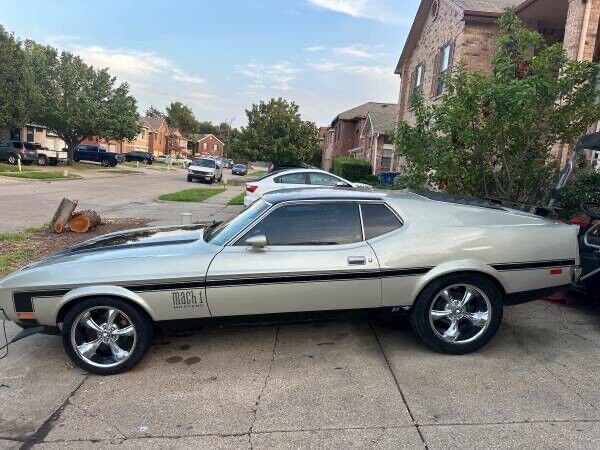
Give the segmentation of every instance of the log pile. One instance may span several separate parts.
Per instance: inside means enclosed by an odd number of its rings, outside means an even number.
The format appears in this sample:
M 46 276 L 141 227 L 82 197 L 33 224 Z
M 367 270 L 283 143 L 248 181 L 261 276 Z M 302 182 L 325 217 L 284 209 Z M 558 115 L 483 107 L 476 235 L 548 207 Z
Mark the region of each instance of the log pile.
M 69 231 L 80 233 L 91 231 L 101 224 L 101 219 L 99 214 L 92 210 L 86 210 L 78 212 L 74 212 L 79 201 L 63 198 L 50 223 L 50 231 L 59 234 L 65 231 Z

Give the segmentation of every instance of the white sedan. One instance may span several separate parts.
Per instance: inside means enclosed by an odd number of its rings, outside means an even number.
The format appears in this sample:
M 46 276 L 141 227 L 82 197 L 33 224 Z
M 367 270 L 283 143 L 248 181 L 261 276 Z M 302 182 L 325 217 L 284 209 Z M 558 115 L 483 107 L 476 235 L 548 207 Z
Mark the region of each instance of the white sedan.
M 322 170 L 301 168 L 297 169 L 291 169 L 272 172 L 260 178 L 246 183 L 246 188 L 244 200 L 244 205 L 248 206 L 268 192 L 284 189 L 319 187 L 342 187 L 362 189 L 371 189 L 371 186 L 367 184 L 348 181 L 338 176 Z

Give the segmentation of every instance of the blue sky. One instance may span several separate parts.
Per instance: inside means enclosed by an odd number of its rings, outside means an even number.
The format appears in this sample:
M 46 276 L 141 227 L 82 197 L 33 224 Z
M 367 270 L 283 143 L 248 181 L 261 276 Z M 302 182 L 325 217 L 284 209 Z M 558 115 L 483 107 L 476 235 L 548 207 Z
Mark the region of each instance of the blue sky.
M 283 0 L 157 1 L 105 0 L 101 2 L 84 1 L 2 0 L 1 25 L 21 38 L 28 38 L 76 53 L 95 66 L 108 68 L 119 80 L 128 82 L 142 112 L 152 104 L 162 109 L 172 101 L 180 101 L 191 106 L 199 120 L 230 121 L 239 126 L 245 123 L 245 110 L 254 102 L 280 96 L 299 103 L 303 117 L 324 126 L 339 112 L 367 101 L 397 102 L 400 81 L 393 72 L 418 6 L 419 0 Z

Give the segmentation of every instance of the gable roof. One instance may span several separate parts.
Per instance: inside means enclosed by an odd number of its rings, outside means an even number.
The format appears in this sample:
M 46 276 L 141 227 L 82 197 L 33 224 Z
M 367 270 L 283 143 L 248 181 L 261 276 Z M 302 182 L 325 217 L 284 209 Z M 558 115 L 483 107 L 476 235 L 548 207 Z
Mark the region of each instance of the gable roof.
M 331 126 L 332 126 L 339 120 L 346 120 L 351 121 L 360 119 L 364 119 L 370 111 L 391 109 L 397 105 L 390 103 L 368 102 L 343 112 L 337 115 L 333 120 Z
M 367 121 L 364 126 L 361 135 L 369 125 L 375 133 L 384 135 L 396 128 L 398 120 L 398 105 L 394 105 L 384 110 L 374 110 L 369 112 L 367 116 Z
M 476 16 L 499 17 L 506 7 L 517 7 L 526 3 L 531 3 L 531 0 L 445 0 L 452 6 L 457 9 L 462 13 L 462 18 L 469 16 Z M 395 74 L 400 74 L 400 67 L 405 60 L 409 57 L 416 46 L 425 24 L 429 15 L 433 0 L 421 0 L 419 7 L 400 57 L 395 70 Z
M 164 118 L 159 118 L 146 116 L 146 117 L 141 118 L 140 120 L 145 122 L 152 131 L 155 131 L 159 129 L 162 125 L 165 120 Z
M 201 134 L 197 142 L 201 142 L 203 140 L 208 138 L 212 136 L 215 140 L 219 141 L 223 146 L 224 144 L 224 142 L 219 139 L 219 138 L 212 134 Z

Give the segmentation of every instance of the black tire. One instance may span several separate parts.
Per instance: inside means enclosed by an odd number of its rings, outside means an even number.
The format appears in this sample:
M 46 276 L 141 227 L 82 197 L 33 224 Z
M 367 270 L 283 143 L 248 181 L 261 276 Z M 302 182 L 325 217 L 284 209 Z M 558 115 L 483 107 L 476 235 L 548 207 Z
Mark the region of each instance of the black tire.
M 7 158 L 7 162 L 12 165 L 17 165 L 18 161 L 18 159 L 17 155 L 13 154 L 9 154 Z
M 187 181 L 189 182 L 193 182 L 193 178 L 189 175 L 187 177 Z
M 80 163 L 80 159 L 78 158 L 74 158 L 73 161 L 78 163 L 79 161 Z
M 99 375 L 110 375 L 124 372 L 135 366 L 143 357 L 152 343 L 153 331 L 152 321 L 141 309 L 123 300 L 112 297 L 91 297 L 74 305 L 67 313 L 63 321 L 62 334 L 63 347 L 70 358 L 78 367 L 91 373 Z M 73 325 L 77 318 L 85 311 L 94 307 L 100 307 L 115 308 L 123 312 L 131 322 L 135 330 L 136 335 L 134 347 L 130 349 L 130 355 L 120 364 L 110 367 L 102 367 L 90 364 L 84 360 L 74 348 L 72 342 L 72 333 Z
M 484 276 L 470 273 L 458 273 L 441 277 L 428 284 L 419 295 L 411 311 L 410 320 L 412 328 L 419 338 L 429 347 L 438 352 L 450 354 L 466 354 L 477 350 L 486 345 L 496 333 L 502 320 L 503 312 L 503 297 L 494 282 Z M 473 298 L 474 306 L 479 303 L 489 310 L 490 317 L 487 323 L 480 331 L 467 319 L 458 319 L 459 329 L 463 327 L 459 334 L 465 333 L 465 342 L 450 342 L 442 337 L 440 330 L 436 330 L 433 323 L 430 319 L 430 309 L 434 301 L 440 301 L 440 295 L 445 289 L 457 285 L 469 285 L 484 294 L 489 302 L 489 308 L 484 297 L 478 293 Z M 470 332 L 474 335 L 469 337 Z
M 117 166 L 117 162 L 111 162 L 110 165 L 110 167 L 115 167 Z
M 49 165 L 52 166 L 57 166 L 58 164 L 58 159 L 56 158 L 50 158 L 49 161 Z
M 215 178 L 214 176 L 209 179 L 209 184 L 213 184 L 215 182 Z
M 48 163 L 48 158 L 44 155 L 38 155 L 37 164 L 40 166 L 46 166 Z
M 108 159 L 105 159 L 101 160 L 101 166 L 106 167 L 108 167 L 110 165 L 110 161 Z

